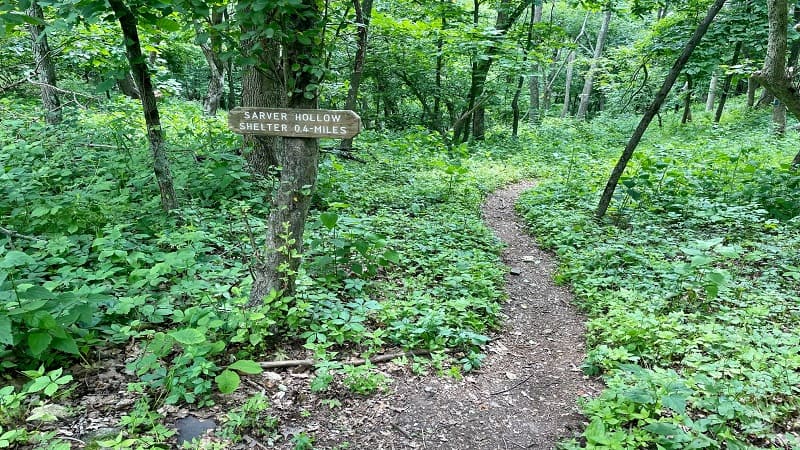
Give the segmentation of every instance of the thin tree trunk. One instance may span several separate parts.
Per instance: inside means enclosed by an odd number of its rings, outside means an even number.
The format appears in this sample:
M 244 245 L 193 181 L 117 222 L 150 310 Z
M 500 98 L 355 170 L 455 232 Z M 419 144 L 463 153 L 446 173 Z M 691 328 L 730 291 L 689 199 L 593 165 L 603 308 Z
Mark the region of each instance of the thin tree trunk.
M 219 55 L 221 47 L 221 39 L 218 33 L 214 31 L 211 33 L 208 41 L 201 44 L 200 47 L 204 55 L 210 71 L 209 82 L 206 96 L 204 100 L 204 115 L 209 116 L 216 116 L 219 107 L 223 96 L 223 89 L 225 78 L 225 66 Z M 222 10 L 213 10 L 210 19 L 210 25 L 213 26 L 221 24 L 223 19 L 223 14 Z
M 573 74 L 575 55 L 575 51 L 573 50 L 569 52 L 568 57 L 567 67 L 565 75 L 565 90 L 564 94 L 563 105 L 561 115 L 562 118 L 566 117 L 569 113 L 570 107 L 571 93 L 571 89 Z
M 478 98 L 484 94 L 487 76 L 498 50 L 498 45 L 491 45 L 487 50 L 487 58 L 479 60 L 473 67 L 467 110 L 475 110 L 472 114 L 472 134 L 474 139 L 483 140 L 485 132 L 485 107 L 482 102 L 478 102 Z M 496 35 L 494 39 L 499 43 L 504 39 L 508 30 L 528 7 L 533 0 L 522 0 L 518 5 L 512 5 L 511 0 L 501 0 L 500 4 L 497 9 L 497 15 L 495 25 Z M 474 21 L 478 18 L 477 12 L 479 1 L 475 0 Z M 465 141 L 470 133 L 465 132 L 461 141 Z
M 755 94 L 759 84 L 752 76 L 748 78 L 747 101 L 746 103 L 748 108 L 755 108 Z
M 540 69 L 540 65 L 537 63 L 531 67 L 531 75 L 529 85 L 529 104 L 528 117 L 530 125 L 535 125 L 539 122 L 540 108 L 540 79 L 539 75 Z M 534 6 L 533 24 L 541 23 L 543 10 L 543 5 L 539 2 L 535 1 Z
M 684 102 L 683 115 L 680 123 L 685 124 L 692 121 L 692 116 L 691 107 L 693 92 L 693 79 L 690 74 L 686 74 L 685 78 L 686 78 Z
M 56 87 L 56 75 L 55 66 L 51 57 L 51 52 L 43 24 L 28 24 L 28 29 L 31 37 L 33 58 L 35 66 L 35 71 L 40 87 L 42 103 L 46 113 L 45 119 L 47 124 L 56 125 L 62 122 L 62 110 Z M 43 10 L 37 1 L 32 1 L 27 11 L 27 15 L 43 23 L 44 19 Z
M 357 35 L 357 48 L 355 57 L 353 70 L 351 74 L 349 87 L 345 105 L 345 109 L 350 110 L 355 110 L 366 58 L 368 41 L 368 30 L 372 12 L 373 0 L 357 0 L 353 0 L 356 17 Z M 340 148 L 344 150 L 348 150 L 352 148 L 353 138 L 348 138 L 341 141 Z
M 447 4 L 445 0 L 440 0 L 441 18 L 441 26 L 437 40 L 437 49 L 436 66 L 435 83 L 436 91 L 434 101 L 433 115 L 434 127 L 438 132 L 444 132 L 442 124 L 441 110 L 442 94 L 443 96 L 442 85 L 442 75 L 444 68 L 444 34 L 447 27 L 447 17 L 444 5 Z
M 513 120 L 512 121 L 512 136 L 517 137 L 519 128 L 520 114 L 519 101 L 524 83 L 524 76 L 520 75 L 518 78 L 517 83 L 511 104 Z M 524 48 L 523 67 L 527 61 L 527 56 L 532 44 L 533 34 L 533 26 L 535 22 L 536 11 L 536 5 L 532 5 L 530 18 L 528 26 L 526 42 Z
M 719 102 L 715 115 L 714 122 L 719 123 L 732 85 L 733 73 L 726 75 L 723 85 L 721 96 Z M 735 66 L 738 62 L 741 51 L 743 45 L 743 41 L 738 41 L 734 48 L 734 53 L 732 57 L 730 66 Z M 748 101 L 750 100 L 749 91 L 748 93 Z
M 716 99 L 716 94 L 718 82 L 718 75 L 716 71 L 712 75 L 709 85 L 706 101 L 706 105 L 705 109 L 707 113 L 713 110 Z
M 703 21 L 699 24 L 694 33 L 673 65 L 665 80 L 650 106 L 643 116 L 627 144 L 620 158 L 612 171 L 595 212 L 596 218 L 602 218 L 607 211 L 618 183 L 628 163 L 645 132 L 662 105 L 684 66 L 708 29 L 712 21 L 727 0 L 716 0 L 709 9 Z
M 178 204 L 173 185 L 173 181 L 165 148 L 163 133 L 161 126 L 159 113 L 151 79 L 145 58 L 142 53 L 138 31 L 137 20 L 123 0 L 108 0 L 120 24 L 123 35 L 127 58 L 140 95 L 150 148 L 154 163 L 154 172 L 160 191 L 162 208 L 167 211 L 177 208 Z
M 598 34 L 592 61 L 588 72 L 585 78 L 584 86 L 580 98 L 580 103 L 576 117 L 581 120 L 585 119 L 587 115 L 595 75 L 602 53 L 608 33 L 610 21 L 612 17 L 612 12 L 609 8 L 604 14 L 600 30 Z
M 773 105 L 772 120 L 773 118 L 773 132 L 778 136 L 784 136 L 786 129 L 786 106 L 776 99 Z

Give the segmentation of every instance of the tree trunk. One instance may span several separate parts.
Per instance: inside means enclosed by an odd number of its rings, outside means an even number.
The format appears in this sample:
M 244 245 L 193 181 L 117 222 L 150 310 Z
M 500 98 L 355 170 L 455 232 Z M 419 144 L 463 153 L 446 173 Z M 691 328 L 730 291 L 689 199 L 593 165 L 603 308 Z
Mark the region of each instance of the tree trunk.
M 580 103 L 576 117 L 582 120 L 586 118 L 595 76 L 599 63 L 608 33 L 610 21 L 612 16 L 612 12 L 609 8 L 604 14 L 600 30 L 598 34 L 592 61 L 588 72 L 585 78 L 584 86 L 580 98 Z
M 136 100 L 140 100 L 141 96 L 134 79 L 130 72 L 126 70 L 125 75 L 122 79 L 117 79 L 117 84 L 122 94 L 132 99 Z
M 349 87 L 345 105 L 345 110 L 355 110 L 356 108 L 358 94 L 363 74 L 364 66 L 366 59 L 368 40 L 368 30 L 372 12 L 373 1 L 371 0 L 353 0 L 356 17 L 357 35 L 357 49 L 354 62 L 353 70 L 351 74 Z M 341 140 L 340 148 L 344 150 L 348 150 L 352 148 L 353 137 Z
M 253 268 L 254 279 L 248 306 L 253 307 L 261 304 L 264 297 L 273 291 L 286 295 L 292 295 L 303 246 L 303 233 L 314 187 L 316 182 L 319 153 L 318 139 L 312 138 L 288 138 L 284 139 L 284 149 L 280 157 L 281 168 L 279 185 L 273 196 L 270 212 L 266 239 L 268 252 Z M 323 54 L 322 47 L 309 40 L 305 44 L 298 39 L 287 39 L 281 45 L 283 58 L 282 71 L 285 86 L 291 86 L 288 107 L 298 109 L 316 109 L 318 91 L 312 86 L 318 86 L 320 79 L 309 70 L 295 71 L 292 67 L 311 67 L 318 66 Z M 301 6 L 287 20 L 294 28 L 287 31 L 287 36 L 308 35 L 317 32 L 320 15 L 317 2 L 313 0 L 302 0 Z M 307 98 L 310 93 L 314 98 Z
M 773 105 L 772 120 L 773 118 L 773 132 L 778 136 L 784 136 L 786 129 L 786 107 L 780 101 L 776 99 Z
M 31 37 L 33 58 L 35 65 L 35 72 L 38 80 L 43 106 L 46 112 L 45 120 L 48 125 L 56 125 L 62 122 L 62 110 L 56 87 L 56 77 L 55 66 L 51 57 L 51 52 L 43 24 L 28 24 L 28 29 Z M 42 9 L 37 1 L 32 1 L 27 11 L 27 15 L 44 23 L 44 17 Z
M 254 64 L 243 67 L 242 77 L 242 96 L 241 103 L 243 107 L 281 108 L 286 106 L 285 84 L 282 64 L 280 43 L 274 39 L 268 39 L 261 36 L 255 35 L 256 31 L 247 24 L 242 24 L 242 33 L 253 36 L 242 43 L 243 48 L 247 49 L 258 48 L 252 55 L 258 61 Z M 251 173 L 267 177 L 271 176 L 280 164 L 283 145 L 283 138 L 276 136 L 247 135 L 243 138 L 245 150 L 244 155 Z
M 539 73 L 541 69 L 540 64 L 536 63 L 532 66 L 529 84 L 529 104 L 528 117 L 530 125 L 535 125 L 539 123 L 540 115 L 540 80 Z M 540 23 L 542 19 L 543 9 L 541 2 L 534 2 L 534 9 L 533 24 Z
M 178 204 L 168 160 L 165 149 L 164 138 L 154 91 L 146 60 L 142 52 L 138 33 L 137 20 L 123 0 L 108 0 L 120 24 L 123 35 L 127 58 L 140 95 L 150 148 L 154 163 L 154 172 L 160 191 L 162 208 L 167 211 L 177 208 Z
M 747 99 L 746 103 L 748 108 L 755 108 L 755 94 L 759 84 L 752 76 L 748 78 Z
M 718 82 L 718 75 L 715 71 L 712 75 L 709 85 L 706 101 L 706 106 L 705 108 L 706 112 L 710 112 L 714 109 L 714 105 L 716 100 L 716 93 Z
M 662 105 L 684 66 L 708 29 L 712 21 L 727 0 L 716 0 L 709 9 L 704 19 L 698 26 L 690 39 L 685 46 L 682 52 L 673 65 L 660 89 L 656 95 L 653 102 L 643 116 L 627 144 L 620 158 L 612 171 L 595 212 L 596 218 L 603 218 L 608 208 L 617 185 L 628 163 L 645 132 Z
M 209 67 L 210 73 L 207 94 L 204 100 L 204 115 L 209 116 L 216 116 L 219 107 L 223 96 L 225 76 L 225 66 L 219 55 L 221 48 L 221 39 L 217 31 L 212 31 L 208 41 L 199 45 L 202 51 Z M 221 10 L 212 11 L 210 19 L 210 25 L 213 26 L 221 24 L 223 19 L 223 14 Z
M 719 124 L 729 94 L 731 89 L 733 73 L 726 75 L 723 85 L 721 96 L 719 102 L 715 115 L 714 122 Z M 730 66 L 735 66 L 738 62 L 739 57 L 743 45 L 742 41 L 738 41 L 734 48 L 734 53 L 731 59 Z M 748 93 L 748 103 L 750 99 L 749 92 Z
M 692 101 L 693 91 L 693 81 L 692 77 L 687 73 L 685 77 L 686 79 L 685 89 L 684 104 L 683 113 L 681 121 L 682 125 L 692 121 L 691 105 Z
M 495 44 L 488 47 L 486 58 L 480 60 L 473 66 L 467 110 L 475 110 L 472 114 L 472 134 L 475 140 L 483 140 L 485 129 L 485 108 L 478 98 L 484 94 L 487 76 L 498 50 L 498 45 L 505 37 L 508 30 L 534 0 L 522 0 L 518 5 L 512 5 L 510 0 L 501 0 L 497 10 L 497 15 L 495 25 L 496 35 L 494 36 Z M 462 142 L 467 140 L 469 136 L 468 130 L 464 130 Z M 475 0 L 475 17 L 476 19 L 479 1 Z
M 442 94 L 442 75 L 444 68 L 444 34 L 447 29 L 447 17 L 444 5 L 446 4 L 445 0 L 440 0 L 441 18 L 441 28 L 438 35 L 437 42 L 437 49 L 436 66 L 435 83 L 436 91 L 434 101 L 433 115 L 434 127 L 438 132 L 444 132 L 442 124 L 441 110 Z
M 570 107 L 571 93 L 571 89 L 573 74 L 575 55 L 575 50 L 569 52 L 568 57 L 567 67 L 565 75 L 565 90 L 564 94 L 563 105 L 561 115 L 562 118 L 566 117 L 569 113 Z
M 768 0 L 769 32 L 769 40 L 763 69 L 752 76 L 783 104 L 796 117 L 800 118 L 800 96 L 794 88 L 788 75 L 786 69 L 788 10 L 787 0 Z

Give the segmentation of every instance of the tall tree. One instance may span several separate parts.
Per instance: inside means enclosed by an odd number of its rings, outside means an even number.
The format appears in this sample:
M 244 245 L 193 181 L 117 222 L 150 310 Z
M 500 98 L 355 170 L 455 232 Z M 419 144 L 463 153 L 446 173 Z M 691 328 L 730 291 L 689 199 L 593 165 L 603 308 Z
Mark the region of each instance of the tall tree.
M 541 69 L 540 63 L 536 62 L 532 65 L 529 83 L 529 103 L 528 116 L 530 124 L 533 125 L 537 124 L 539 120 L 540 110 L 540 77 L 539 73 Z M 534 5 L 533 25 L 540 23 L 542 19 L 543 7 L 541 0 L 534 1 Z
M 45 19 L 42 8 L 37 1 L 32 1 L 27 11 L 27 15 L 33 19 L 28 28 L 31 38 L 32 50 L 35 66 L 35 71 L 40 90 L 43 106 L 46 112 L 45 118 L 47 124 L 54 125 L 61 123 L 62 119 L 62 109 L 57 90 L 55 65 L 52 58 L 52 54 L 44 28 Z
M 604 12 L 600 30 L 599 30 L 592 60 L 588 71 L 585 77 L 584 87 L 580 96 L 580 102 L 576 117 L 579 119 L 585 119 L 587 115 L 588 109 L 595 76 L 602 54 L 608 34 L 610 22 L 612 17 L 612 10 L 609 8 Z
M 800 95 L 792 82 L 791 78 L 786 69 L 788 14 L 788 0 L 768 0 L 769 39 L 766 56 L 762 70 L 752 76 L 796 117 L 800 119 Z M 800 166 L 800 151 L 791 162 L 796 167 Z
M 240 24 L 242 40 L 241 45 L 243 56 L 245 62 L 242 75 L 242 93 L 241 104 L 245 107 L 255 107 L 278 108 L 287 106 L 286 83 L 281 50 L 281 41 L 275 34 L 275 27 L 280 25 L 272 23 L 263 8 L 257 11 L 253 9 L 253 2 L 243 0 L 237 3 L 237 17 Z M 283 138 L 275 136 L 252 136 L 244 136 L 245 156 L 250 171 L 261 176 L 270 176 L 280 164 L 283 146 Z
M 630 159 L 649 125 L 660 109 L 683 68 L 702 39 L 717 14 L 724 5 L 726 0 L 715 0 L 707 12 L 702 22 L 697 27 L 681 53 L 674 63 L 653 101 L 646 111 L 628 142 L 612 172 L 602 194 L 595 213 L 596 218 L 604 217 L 610 204 L 617 185 Z
M 715 114 L 714 121 L 715 123 L 719 123 L 728 97 L 730 92 L 733 78 L 733 73 L 729 73 L 724 78 L 722 90 Z M 738 64 L 739 58 L 743 44 L 742 40 L 738 40 L 734 48 L 734 52 L 729 66 L 734 66 Z M 749 84 L 748 82 L 748 102 L 749 100 Z
M 266 253 L 253 265 L 253 283 L 249 303 L 250 307 L 258 305 L 273 291 L 287 295 L 294 291 L 294 283 L 302 252 L 304 228 L 317 175 L 319 152 L 318 139 L 285 137 L 283 141 L 283 149 L 280 153 L 280 169 L 279 184 L 272 197 L 266 240 Z M 265 12 L 270 21 L 265 23 L 267 28 L 279 30 L 276 39 L 281 62 L 275 75 L 281 75 L 284 98 L 288 98 L 288 107 L 296 109 L 316 109 L 319 83 L 321 79 L 323 63 L 322 19 L 318 2 L 314 0 L 301 0 L 297 4 L 287 7 L 275 6 Z
M 162 208 L 167 211 L 177 208 L 178 204 L 173 185 L 173 181 L 165 148 L 165 144 L 155 94 L 146 59 L 142 52 L 138 31 L 137 18 L 123 0 L 107 0 L 120 24 L 124 39 L 124 44 L 129 65 L 138 89 L 143 110 L 150 150 L 153 158 L 154 171 L 160 191 Z
M 198 33 L 204 32 L 208 34 L 208 39 L 200 43 L 200 47 L 203 53 L 209 68 L 209 80 L 207 92 L 203 105 L 204 114 L 208 116 L 215 116 L 222 100 L 224 89 L 223 89 L 225 78 L 225 66 L 220 55 L 222 44 L 222 39 L 217 28 L 223 22 L 225 6 L 213 8 L 209 17 L 206 18 L 207 22 L 203 30 L 198 24 Z
M 364 70 L 364 65 L 366 60 L 370 19 L 371 19 L 373 0 L 353 0 L 353 4 L 356 16 L 357 36 L 357 46 L 353 68 L 350 78 L 350 84 L 345 104 L 345 109 L 350 110 L 355 110 L 359 91 Z M 340 145 L 341 148 L 346 150 L 351 149 L 353 138 L 343 139 Z
M 533 0 L 523 0 L 516 4 L 511 0 L 501 0 L 497 10 L 497 14 L 492 39 L 492 43 L 487 49 L 485 55 L 479 55 L 478 60 L 473 63 L 466 111 L 463 114 L 471 117 L 472 135 L 477 140 L 483 140 L 485 132 L 485 100 L 481 98 L 484 94 L 489 71 L 496 57 L 501 41 L 505 38 L 508 31 Z M 456 140 L 465 141 L 469 138 L 469 133 L 464 129 L 459 140 L 459 130 L 455 130 Z M 476 12 L 478 2 L 476 0 Z

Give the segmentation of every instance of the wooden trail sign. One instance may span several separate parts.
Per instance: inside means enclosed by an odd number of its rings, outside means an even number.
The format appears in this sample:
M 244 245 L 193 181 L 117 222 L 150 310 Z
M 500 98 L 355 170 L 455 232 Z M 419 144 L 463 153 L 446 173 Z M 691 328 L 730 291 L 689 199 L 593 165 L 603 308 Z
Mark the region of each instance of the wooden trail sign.
M 295 109 L 260 108 L 256 107 L 237 107 L 230 111 L 228 117 L 228 127 L 237 134 L 266 135 L 308 138 L 330 138 L 341 139 L 352 138 L 361 131 L 361 119 L 355 112 L 347 110 Z

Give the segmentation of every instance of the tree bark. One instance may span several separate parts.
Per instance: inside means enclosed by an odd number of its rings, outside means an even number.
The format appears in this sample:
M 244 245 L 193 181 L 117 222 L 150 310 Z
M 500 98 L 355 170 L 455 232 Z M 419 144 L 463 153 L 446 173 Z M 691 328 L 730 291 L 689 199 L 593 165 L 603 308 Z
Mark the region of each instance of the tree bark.
M 608 33 L 610 21 L 612 16 L 612 12 L 609 8 L 604 14 L 600 30 L 598 34 L 592 61 L 588 72 L 585 78 L 584 86 L 580 98 L 580 102 L 576 116 L 578 119 L 582 120 L 586 118 L 595 76 L 599 63 Z
M 596 218 L 602 218 L 607 211 L 618 183 L 628 163 L 645 132 L 662 105 L 684 66 L 708 29 L 711 23 L 724 4 L 726 0 L 715 0 L 709 9 L 704 19 L 698 26 L 690 39 L 685 46 L 682 52 L 673 65 L 660 89 L 657 93 L 652 103 L 643 116 L 627 144 L 620 158 L 612 171 L 595 212 Z
M 786 129 L 786 107 L 780 101 L 776 99 L 773 105 L 772 120 L 773 118 L 773 131 L 775 135 L 780 136 L 784 136 Z
M 242 92 L 241 105 L 247 107 L 281 108 L 286 106 L 286 92 L 281 55 L 281 45 L 277 40 L 256 35 L 256 29 L 249 24 L 242 24 L 242 33 L 251 36 L 242 43 L 243 48 L 248 49 L 259 48 L 250 55 L 258 62 L 243 67 L 242 77 Z M 280 164 L 283 147 L 283 138 L 276 136 L 246 135 L 243 140 L 245 149 L 244 155 L 251 173 L 261 176 L 268 177 L 272 176 Z
M 715 115 L 714 120 L 715 123 L 719 123 L 729 94 L 731 89 L 733 73 L 726 75 L 723 85 L 722 91 Z M 738 62 L 741 51 L 743 45 L 743 41 L 738 41 L 734 48 L 734 53 L 731 59 L 730 66 L 735 66 Z M 750 94 L 748 88 L 748 103 L 750 100 Z
M 748 78 L 747 100 L 746 103 L 748 108 L 755 108 L 755 94 L 759 84 L 752 76 Z
M 478 141 L 484 139 L 485 125 L 485 107 L 478 102 L 478 98 L 484 94 L 486 80 L 497 51 L 497 45 L 492 45 L 487 50 L 486 57 L 473 64 L 471 82 L 469 93 L 467 110 L 473 110 L 472 117 L 472 137 Z M 496 34 L 494 38 L 498 42 L 505 38 L 506 34 L 509 29 L 530 4 L 534 0 L 523 0 L 517 5 L 512 5 L 510 0 L 501 0 L 497 13 L 495 25 Z M 470 135 L 465 128 L 461 142 L 466 141 Z M 475 1 L 476 11 L 479 2 Z M 475 105 L 479 105 L 476 109 Z
M 540 115 L 540 79 L 539 75 L 540 69 L 540 65 L 537 63 L 532 66 L 529 84 L 529 102 L 528 117 L 530 125 L 535 125 L 539 123 Z M 535 2 L 534 10 L 533 23 L 534 25 L 542 21 L 543 5 L 539 2 Z
M 225 66 L 219 55 L 221 48 L 221 39 L 219 35 L 216 31 L 212 31 L 208 41 L 201 44 L 200 47 L 204 55 L 210 71 L 208 88 L 206 97 L 204 99 L 204 115 L 212 117 L 216 115 L 223 96 L 225 76 Z M 213 26 L 221 24 L 223 19 L 223 14 L 222 10 L 213 10 L 210 18 L 210 25 Z
M 692 116 L 691 107 L 693 92 L 693 79 L 690 74 L 686 74 L 685 79 L 686 77 L 685 91 L 683 113 L 681 121 L 682 125 L 692 121 Z
M 573 74 L 575 55 L 575 51 L 571 50 L 568 55 L 567 67 L 565 75 L 565 89 L 561 117 L 564 118 L 568 115 L 570 110 L 571 90 Z
M 716 94 L 718 82 L 718 73 L 714 72 L 709 83 L 709 87 L 706 100 L 706 104 L 705 108 L 706 112 L 713 111 L 716 100 Z
M 160 191 L 162 208 L 167 211 L 177 208 L 178 204 L 173 185 L 173 181 L 166 152 L 162 128 L 154 90 L 145 57 L 142 53 L 138 30 L 137 20 L 127 5 L 121 0 L 108 0 L 120 24 L 123 35 L 127 58 L 140 95 L 150 148 L 154 163 L 154 172 Z
M 787 0 L 768 0 L 769 34 L 769 40 L 763 69 L 752 76 L 773 95 L 784 104 L 789 111 L 796 117 L 800 118 L 800 96 L 792 85 L 786 69 L 788 12 Z
M 32 45 L 32 50 L 35 67 L 35 72 L 39 84 L 42 102 L 44 108 L 46 112 L 45 119 L 47 124 L 56 125 L 62 122 L 62 112 L 61 105 L 56 88 L 56 75 L 55 66 L 51 56 L 51 51 L 43 24 L 28 24 Z M 44 23 L 44 16 L 42 8 L 37 1 L 32 1 L 27 11 L 27 15 L 34 19 Z
M 345 106 L 345 110 L 355 110 L 357 102 L 358 94 L 363 74 L 367 51 L 369 24 L 371 19 L 373 0 L 353 0 L 356 17 L 357 35 L 357 48 L 347 96 Z M 344 150 L 349 150 L 352 148 L 353 138 L 342 139 L 339 147 Z
M 253 268 L 254 279 L 248 306 L 253 307 L 261 304 L 264 297 L 274 291 L 284 295 L 292 295 L 303 246 L 303 233 L 314 187 L 316 183 L 319 155 L 319 147 L 317 138 L 287 138 L 283 142 L 284 149 L 280 156 L 281 167 L 279 185 L 272 198 L 266 239 L 267 253 Z M 293 67 L 317 67 L 323 56 L 322 46 L 314 44 L 313 38 L 303 42 L 298 39 L 287 39 L 281 43 L 283 61 L 281 68 L 285 86 L 289 95 L 288 107 L 298 109 L 316 109 L 318 91 L 311 87 L 319 85 L 320 79 L 310 70 L 293 71 Z M 316 0 L 302 0 L 301 6 L 287 19 L 293 28 L 286 31 L 288 36 L 319 33 L 320 12 Z

